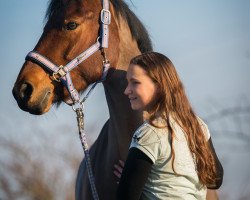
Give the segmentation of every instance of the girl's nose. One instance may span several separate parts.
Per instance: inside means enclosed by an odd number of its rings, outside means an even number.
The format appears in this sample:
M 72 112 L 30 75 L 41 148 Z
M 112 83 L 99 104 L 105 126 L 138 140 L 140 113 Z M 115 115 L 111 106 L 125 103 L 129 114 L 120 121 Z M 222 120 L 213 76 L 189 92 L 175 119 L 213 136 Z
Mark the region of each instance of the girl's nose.
M 131 91 L 128 86 L 127 86 L 124 92 L 125 95 L 128 95 L 132 92 Z

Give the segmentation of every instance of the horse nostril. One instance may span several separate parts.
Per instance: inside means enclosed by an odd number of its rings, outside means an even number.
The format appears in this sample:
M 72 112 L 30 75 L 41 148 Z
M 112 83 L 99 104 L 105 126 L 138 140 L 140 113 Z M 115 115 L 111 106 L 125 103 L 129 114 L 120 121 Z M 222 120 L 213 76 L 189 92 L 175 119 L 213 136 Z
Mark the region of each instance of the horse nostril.
M 26 82 L 22 84 L 20 88 L 20 98 L 24 101 L 28 101 L 31 96 L 31 95 L 33 91 L 33 87 L 30 83 Z

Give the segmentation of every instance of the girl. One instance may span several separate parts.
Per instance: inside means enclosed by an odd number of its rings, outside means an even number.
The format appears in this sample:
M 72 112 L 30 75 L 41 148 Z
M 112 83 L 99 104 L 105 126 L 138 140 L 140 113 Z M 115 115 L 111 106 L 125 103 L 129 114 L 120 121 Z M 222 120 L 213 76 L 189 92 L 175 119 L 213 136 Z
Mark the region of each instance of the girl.
M 222 185 L 223 169 L 216 155 L 207 125 L 201 119 L 195 115 L 186 95 L 183 86 L 171 61 L 165 56 L 159 53 L 154 52 L 150 52 L 137 56 L 131 60 L 127 73 L 127 78 L 128 84 L 124 93 L 128 96 L 133 110 L 139 110 L 144 111 L 146 120 L 140 128 L 134 133 L 127 158 L 119 183 L 117 194 L 117 200 L 124 200 L 141 199 L 146 200 L 181 199 L 185 200 L 198 199 L 205 199 L 207 188 L 216 189 Z

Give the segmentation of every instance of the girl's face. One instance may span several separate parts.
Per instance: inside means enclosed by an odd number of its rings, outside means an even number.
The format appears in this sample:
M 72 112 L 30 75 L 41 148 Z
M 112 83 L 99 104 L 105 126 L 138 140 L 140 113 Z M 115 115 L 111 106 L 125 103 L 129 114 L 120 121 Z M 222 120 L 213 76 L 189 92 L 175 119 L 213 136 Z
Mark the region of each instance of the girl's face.
M 138 65 L 135 65 L 131 64 L 128 69 L 127 74 L 127 78 L 128 84 L 124 92 L 124 94 L 128 96 L 129 99 L 133 110 L 150 111 L 150 110 L 152 106 L 155 102 L 157 93 L 157 86 L 147 74 L 147 73 L 143 68 Z

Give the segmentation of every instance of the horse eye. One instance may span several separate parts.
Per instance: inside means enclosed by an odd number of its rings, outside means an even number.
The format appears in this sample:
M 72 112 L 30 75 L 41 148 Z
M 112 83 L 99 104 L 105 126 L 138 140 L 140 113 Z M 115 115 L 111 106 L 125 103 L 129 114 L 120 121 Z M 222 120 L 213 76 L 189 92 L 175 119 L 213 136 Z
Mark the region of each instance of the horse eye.
M 78 24 L 74 22 L 68 22 L 65 27 L 67 30 L 73 30 L 77 28 Z

